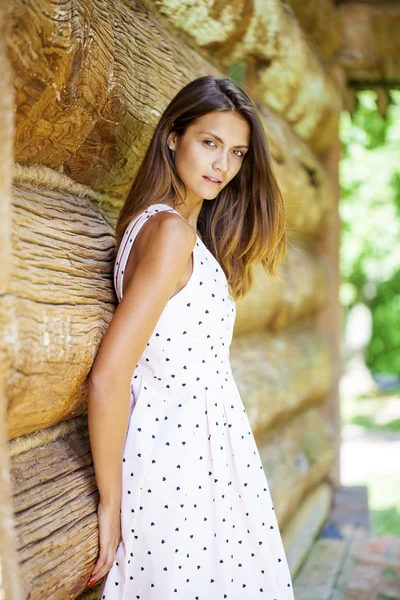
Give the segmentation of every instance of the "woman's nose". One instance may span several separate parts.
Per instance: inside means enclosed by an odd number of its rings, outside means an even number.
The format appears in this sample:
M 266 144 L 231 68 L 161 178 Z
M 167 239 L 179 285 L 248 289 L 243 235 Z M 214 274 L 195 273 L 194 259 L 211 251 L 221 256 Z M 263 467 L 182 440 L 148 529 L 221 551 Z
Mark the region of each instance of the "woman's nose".
M 226 172 L 229 168 L 229 163 L 228 156 L 223 154 L 219 157 L 219 158 L 214 161 L 214 166 L 220 170 L 224 172 Z

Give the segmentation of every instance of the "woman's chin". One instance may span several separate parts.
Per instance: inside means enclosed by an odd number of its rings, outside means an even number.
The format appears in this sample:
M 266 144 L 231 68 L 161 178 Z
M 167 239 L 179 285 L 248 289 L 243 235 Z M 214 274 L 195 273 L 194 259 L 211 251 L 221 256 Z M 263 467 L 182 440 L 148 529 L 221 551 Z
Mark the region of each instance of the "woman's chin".
M 217 197 L 220 190 L 221 189 L 216 189 L 215 191 L 208 189 L 203 189 L 203 198 L 209 200 L 215 199 Z
M 214 190 L 210 188 L 209 184 L 205 186 L 200 186 L 196 189 L 191 188 L 189 194 L 193 197 L 199 197 L 205 200 L 211 200 L 215 199 L 220 191 L 220 189 L 219 188 Z

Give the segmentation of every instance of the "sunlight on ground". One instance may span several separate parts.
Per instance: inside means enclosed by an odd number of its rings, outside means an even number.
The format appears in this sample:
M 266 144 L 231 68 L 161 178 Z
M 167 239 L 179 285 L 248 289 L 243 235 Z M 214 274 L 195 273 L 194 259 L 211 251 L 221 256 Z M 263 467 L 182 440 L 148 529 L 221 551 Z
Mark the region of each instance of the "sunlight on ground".
M 377 534 L 389 534 L 400 535 L 400 395 L 386 396 L 377 397 L 341 398 L 342 431 L 341 458 L 341 482 L 345 485 L 367 485 L 370 505 L 373 531 Z

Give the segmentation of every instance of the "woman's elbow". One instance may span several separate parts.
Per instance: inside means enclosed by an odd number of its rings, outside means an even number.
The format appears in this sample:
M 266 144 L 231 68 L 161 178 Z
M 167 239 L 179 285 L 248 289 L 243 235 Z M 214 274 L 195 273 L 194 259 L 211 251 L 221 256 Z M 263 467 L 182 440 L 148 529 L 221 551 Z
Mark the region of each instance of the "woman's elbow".
M 108 399 L 112 397 L 119 397 L 124 395 L 125 391 L 129 390 L 130 378 L 119 371 L 115 370 L 114 372 L 105 371 L 99 372 L 90 372 L 88 378 L 88 402 L 96 401 L 100 401 L 103 399 Z
M 108 393 L 115 387 L 116 383 L 112 374 L 106 373 L 98 373 L 92 370 L 89 374 L 88 379 L 88 386 L 89 400 L 94 397 L 98 397 Z

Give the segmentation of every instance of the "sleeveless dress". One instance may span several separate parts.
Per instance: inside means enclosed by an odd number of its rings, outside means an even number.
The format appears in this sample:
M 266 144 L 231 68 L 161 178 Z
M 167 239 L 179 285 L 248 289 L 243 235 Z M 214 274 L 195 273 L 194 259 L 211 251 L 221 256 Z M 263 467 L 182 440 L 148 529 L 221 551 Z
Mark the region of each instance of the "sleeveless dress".
M 112 566 L 101 585 L 97 600 L 294 600 L 292 582 L 265 474 L 248 418 L 231 370 L 229 355 L 236 310 L 223 269 L 198 236 L 193 251 L 193 272 L 186 286 L 168 301 L 132 375 L 130 414 L 122 461 L 121 537 Z M 114 283 L 117 296 L 121 301 L 123 276 L 131 246 L 141 226 L 153 215 L 164 210 L 178 212 L 168 205 L 160 203 L 152 205 L 134 217 L 127 228 L 117 254 L 114 270 Z

